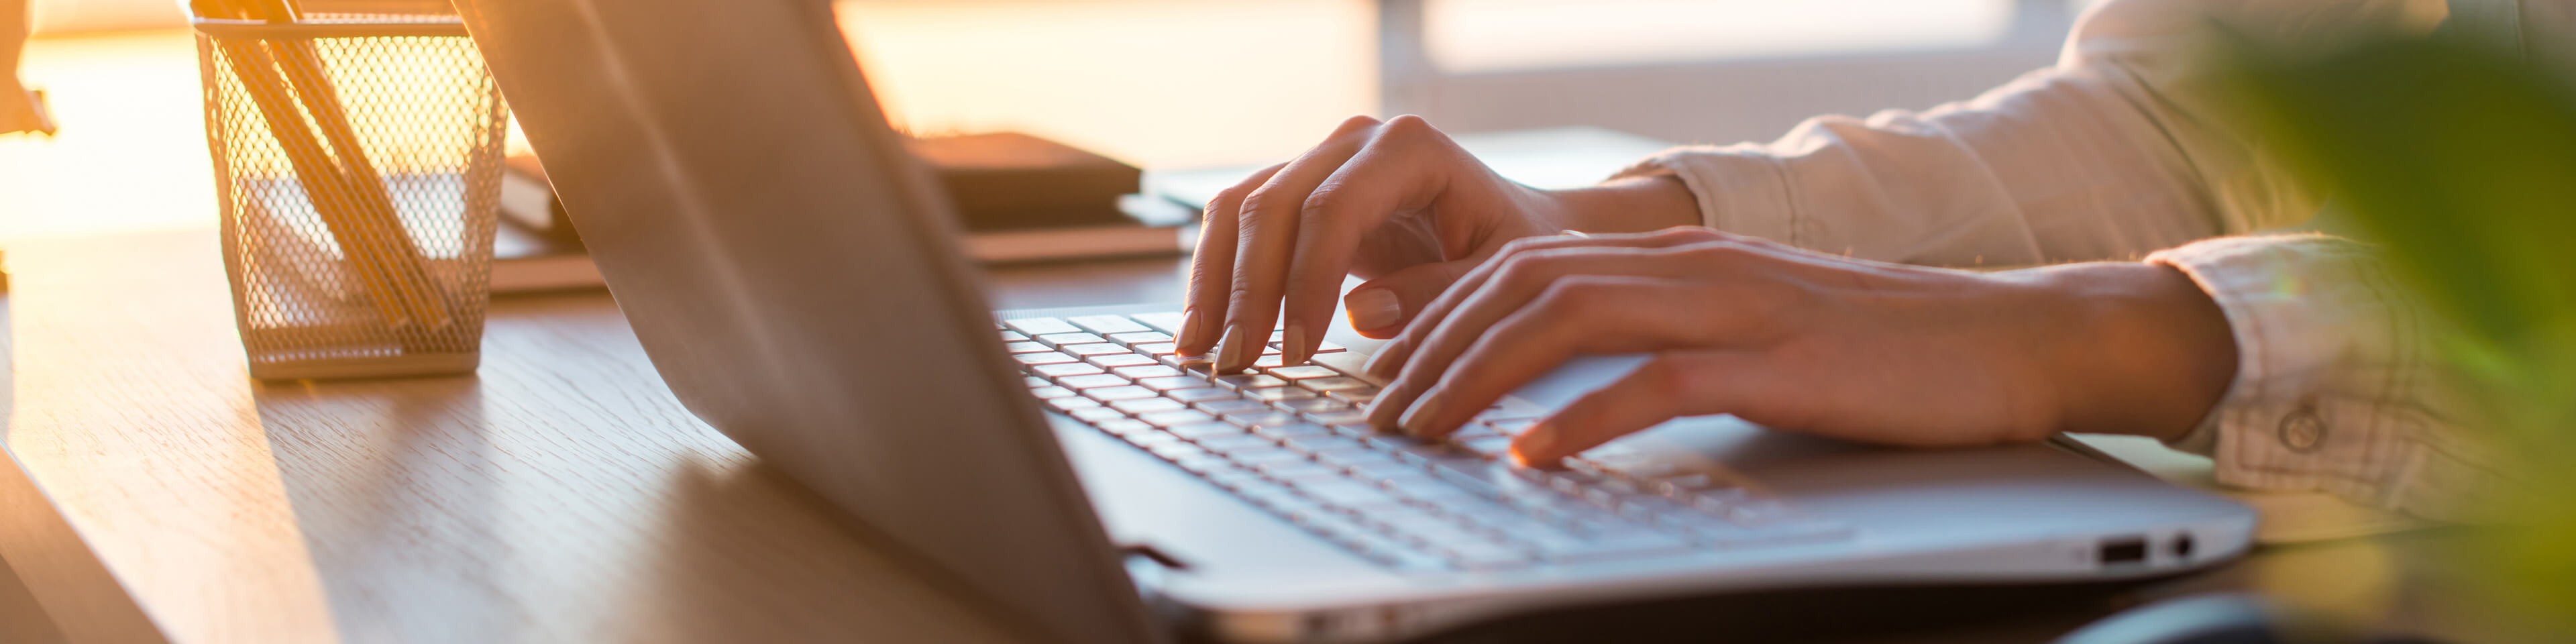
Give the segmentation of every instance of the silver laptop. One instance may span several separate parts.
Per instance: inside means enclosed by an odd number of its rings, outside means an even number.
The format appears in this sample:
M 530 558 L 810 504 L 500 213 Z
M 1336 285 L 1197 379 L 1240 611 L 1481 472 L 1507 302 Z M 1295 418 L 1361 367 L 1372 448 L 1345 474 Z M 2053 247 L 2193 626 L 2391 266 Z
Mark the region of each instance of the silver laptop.
M 1214 378 L 1175 367 L 1168 353 L 1174 315 L 1139 309 L 991 313 L 942 198 L 887 125 L 824 0 L 459 0 L 459 6 L 620 305 L 670 389 L 698 416 L 959 585 L 987 597 L 1020 628 L 1042 640 L 1118 643 L 1196 636 L 1243 642 L 1373 641 L 1417 636 L 1524 611 L 1635 599 L 1834 585 L 2093 581 L 2169 574 L 2222 561 L 2246 549 L 2255 516 L 2246 508 L 2047 444 L 1940 450 L 1885 450 L 1765 430 L 1723 417 L 1682 419 L 1591 451 L 1562 471 L 1515 469 L 1493 458 L 1528 420 L 1632 368 L 1637 358 L 1587 358 L 1520 392 L 1453 439 L 1433 444 L 1368 433 L 1355 410 L 1376 386 L 1355 372 L 1370 344 L 1338 328 L 1318 361 Z

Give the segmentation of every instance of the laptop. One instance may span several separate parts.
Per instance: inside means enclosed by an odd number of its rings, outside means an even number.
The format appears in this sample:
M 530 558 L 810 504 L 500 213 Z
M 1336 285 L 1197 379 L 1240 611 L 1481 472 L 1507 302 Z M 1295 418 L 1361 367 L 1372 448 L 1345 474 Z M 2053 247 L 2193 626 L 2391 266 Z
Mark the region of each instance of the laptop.
M 1684 418 L 1593 450 L 1561 470 L 1517 469 L 1494 458 L 1513 430 L 1639 363 L 1622 355 L 1579 359 L 1490 410 L 1457 439 L 1428 443 L 1368 433 L 1352 410 L 1376 386 L 1355 372 L 1372 343 L 1337 328 L 1318 361 L 1217 377 L 1175 368 L 1167 346 L 1175 317 L 1154 307 L 993 313 L 940 193 L 891 130 L 824 0 L 458 0 L 457 5 L 654 367 L 689 410 L 954 585 L 986 598 L 1012 626 L 1046 641 L 1125 643 L 1188 637 L 1244 642 L 1362 642 L 1407 638 L 1547 608 L 1731 592 L 1867 584 L 2042 583 L 2156 577 L 2222 562 L 2245 550 L 2256 517 L 2245 507 L 2046 443 L 1927 451 L 1881 449 L 1767 430 L 1725 417 Z

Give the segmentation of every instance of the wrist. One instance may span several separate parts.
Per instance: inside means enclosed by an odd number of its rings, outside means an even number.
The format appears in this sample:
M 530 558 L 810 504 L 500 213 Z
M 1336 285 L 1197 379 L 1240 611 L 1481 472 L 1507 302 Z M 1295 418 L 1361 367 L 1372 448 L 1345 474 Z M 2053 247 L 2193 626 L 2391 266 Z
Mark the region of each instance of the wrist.
M 1587 187 L 1546 191 L 1555 205 L 1551 223 L 1562 229 L 1607 233 L 1643 232 L 1702 223 L 1695 198 L 1686 185 L 1676 177 L 1664 175 L 1623 178 Z
M 2048 300 L 2046 319 L 2060 331 L 2043 333 L 2052 340 L 2043 352 L 2058 385 L 2060 428 L 2069 431 L 2132 434 L 2172 440 L 2190 431 L 2224 395 L 2235 377 L 2238 358 L 2232 330 L 2221 309 L 2191 278 L 2172 268 L 2153 264 L 2104 262 L 2031 269 L 2033 279 Z

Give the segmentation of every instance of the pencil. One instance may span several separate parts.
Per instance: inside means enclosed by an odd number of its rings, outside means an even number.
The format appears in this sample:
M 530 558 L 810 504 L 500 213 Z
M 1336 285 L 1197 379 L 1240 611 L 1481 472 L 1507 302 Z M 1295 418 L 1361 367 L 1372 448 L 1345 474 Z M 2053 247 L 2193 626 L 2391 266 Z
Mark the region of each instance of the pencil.
M 414 325 L 436 330 L 450 323 L 447 308 L 373 168 L 366 158 L 309 41 L 272 43 L 286 60 L 287 77 L 279 76 L 280 61 L 257 44 L 218 39 L 217 44 L 289 160 L 308 197 L 354 269 L 375 308 L 396 328 Z M 223 17 L 263 19 L 260 10 L 233 5 L 229 0 L 194 0 L 200 14 Z M 272 1 L 265 19 L 294 18 L 293 7 Z M 331 146 L 316 138 L 296 104 L 299 97 Z
M 287 78 L 331 147 L 360 207 L 360 221 L 381 235 L 372 240 L 391 246 L 380 249 L 396 289 L 395 296 L 429 329 L 443 328 L 451 322 L 445 302 L 427 270 L 422 254 L 402 222 L 373 164 L 368 159 L 311 40 L 278 40 L 270 42 Z M 265 19 L 271 22 L 301 22 L 302 14 L 291 0 L 258 0 Z

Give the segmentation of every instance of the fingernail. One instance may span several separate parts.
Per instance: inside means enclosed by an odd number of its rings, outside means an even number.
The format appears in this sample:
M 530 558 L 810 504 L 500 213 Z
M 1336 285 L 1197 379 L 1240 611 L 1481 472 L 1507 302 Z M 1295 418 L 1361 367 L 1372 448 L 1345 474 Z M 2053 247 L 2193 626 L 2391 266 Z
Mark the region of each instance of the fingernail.
M 1516 464 L 1525 467 L 1537 467 L 1532 458 L 1532 454 L 1544 455 L 1552 451 L 1555 441 L 1555 426 L 1545 423 L 1541 423 L 1532 426 L 1513 441 L 1509 452 Z
M 1229 326 L 1219 340 L 1216 358 L 1217 371 L 1221 373 L 1231 373 L 1239 371 L 1246 367 L 1258 357 L 1259 351 L 1247 351 L 1243 343 L 1245 336 L 1235 327 Z
M 1344 298 L 1347 314 L 1355 330 L 1373 331 L 1396 325 L 1401 317 L 1401 306 L 1396 295 L 1386 288 L 1364 288 L 1353 291 Z
M 1438 416 L 1445 397 L 1444 392 L 1434 391 L 1417 401 L 1402 417 L 1400 424 L 1405 433 L 1419 437 L 1427 437 L 1429 426 Z
M 1291 322 L 1286 325 L 1284 333 L 1282 350 L 1283 356 L 1282 363 L 1289 365 L 1302 364 L 1312 356 L 1307 356 L 1306 330 L 1302 322 Z
M 1196 342 L 1203 334 L 1199 327 L 1200 313 L 1193 308 L 1187 308 L 1180 323 L 1176 340 L 1177 346 L 1185 347 L 1198 346 Z

